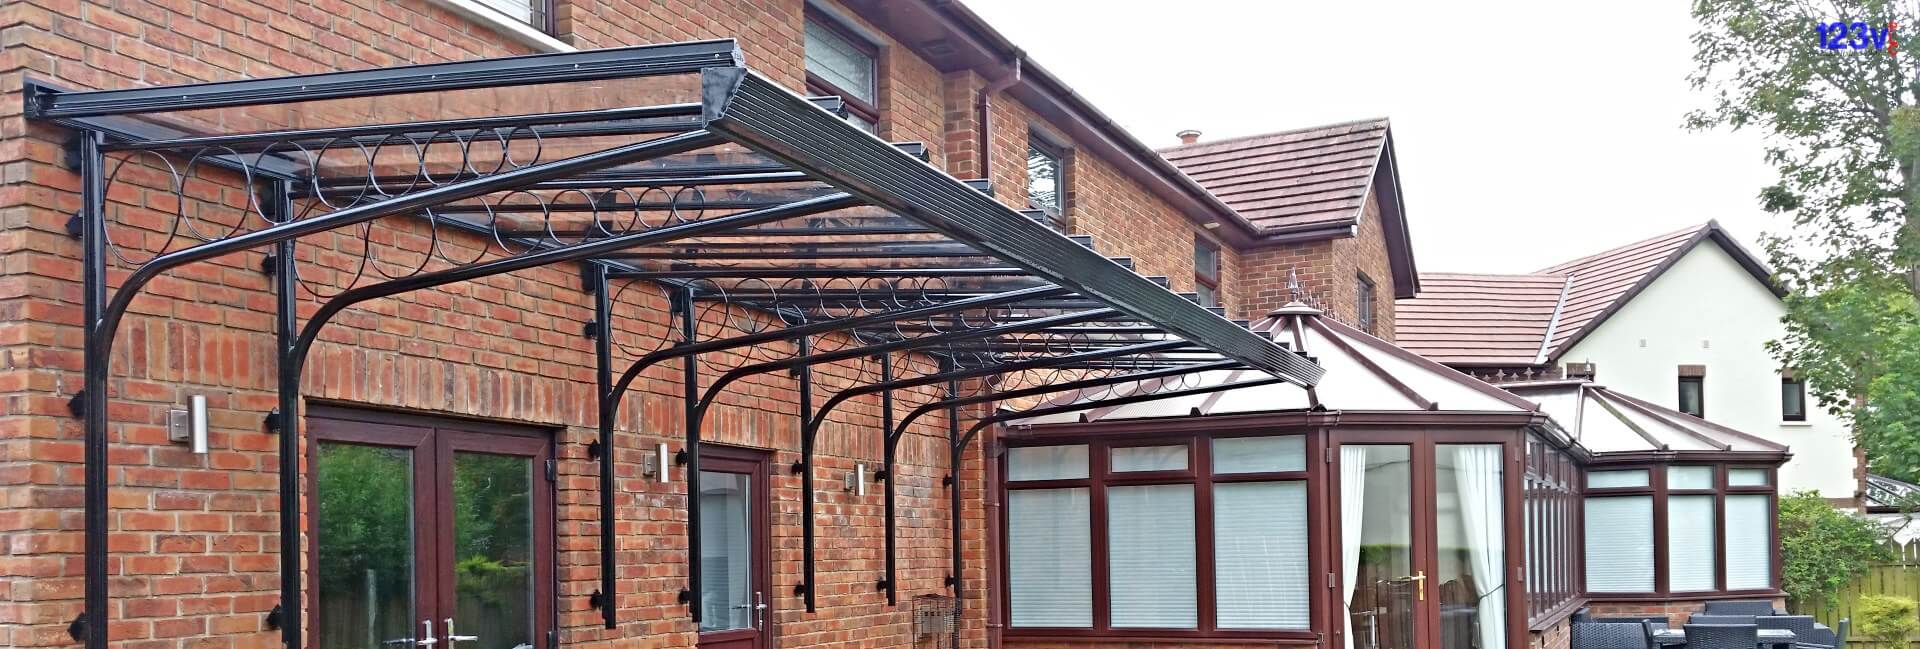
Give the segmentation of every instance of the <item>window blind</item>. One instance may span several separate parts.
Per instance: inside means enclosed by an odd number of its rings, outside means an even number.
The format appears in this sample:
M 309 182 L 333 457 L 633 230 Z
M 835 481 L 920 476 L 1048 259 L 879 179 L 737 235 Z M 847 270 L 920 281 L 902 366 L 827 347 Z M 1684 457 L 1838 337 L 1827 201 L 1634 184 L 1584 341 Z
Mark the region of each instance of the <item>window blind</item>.
M 1728 474 L 1728 484 L 1733 487 L 1752 486 L 1763 487 L 1769 485 L 1769 477 L 1766 469 L 1729 469 Z
M 1770 496 L 1763 494 L 1727 495 L 1726 500 L 1726 552 L 1727 588 L 1731 590 L 1764 589 L 1772 588 L 1771 557 Z
M 1224 629 L 1307 629 L 1310 624 L 1306 484 L 1298 481 L 1250 483 L 1224 483 L 1213 486 L 1216 605 L 1216 627 Z
M 1594 471 L 1587 474 L 1587 487 L 1592 488 L 1623 488 L 1644 487 L 1648 486 L 1648 475 L 1646 470 L 1617 470 L 1613 471 Z
M 1305 437 L 1299 435 L 1284 436 L 1225 438 L 1214 440 L 1212 450 L 1213 471 L 1217 474 L 1306 471 Z
M 1674 592 L 1710 591 L 1716 589 L 1715 547 L 1715 497 L 1709 495 L 1669 496 L 1668 509 L 1668 540 L 1669 590 Z
M 1107 492 L 1110 622 L 1111 627 L 1190 629 L 1197 627 L 1197 591 L 1193 484 L 1111 487 Z
M 1670 466 L 1667 471 L 1667 489 L 1672 490 L 1702 490 L 1714 488 L 1714 468 L 1710 466 Z
M 1637 593 L 1654 591 L 1654 570 L 1652 496 L 1589 497 L 1585 503 L 1585 543 L 1587 588 L 1591 592 Z
M 1110 449 L 1110 471 L 1115 472 L 1168 471 L 1182 471 L 1188 468 L 1188 447 L 1184 445 L 1165 446 L 1122 447 Z
M 1089 477 L 1088 463 L 1089 449 L 1084 445 L 1065 446 L 1023 447 L 1008 449 L 1008 480 L 1016 481 L 1085 479 Z
M 1092 625 L 1090 511 L 1089 490 L 1085 488 L 1011 490 L 1008 494 L 1008 542 L 1010 623 L 1017 627 L 1045 627 L 1084 628 Z
M 534 16 L 534 3 L 530 0 L 478 0 L 479 4 L 493 10 L 518 22 L 531 23 Z

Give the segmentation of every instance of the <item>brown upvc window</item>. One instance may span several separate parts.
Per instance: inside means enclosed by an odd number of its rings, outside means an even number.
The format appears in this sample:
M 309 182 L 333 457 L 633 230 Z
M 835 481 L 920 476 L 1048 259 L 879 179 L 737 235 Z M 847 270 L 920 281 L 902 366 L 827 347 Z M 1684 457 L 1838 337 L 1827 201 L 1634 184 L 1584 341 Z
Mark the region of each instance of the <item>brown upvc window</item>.
M 1221 266 L 1221 247 L 1196 233 L 1194 243 L 1195 289 L 1201 305 L 1210 307 L 1219 306 L 1219 289 Z
M 1309 439 L 1300 433 L 1225 437 L 1189 436 L 1118 441 L 1056 442 L 1010 448 L 1006 456 L 1005 573 L 1009 635 L 1035 638 L 1102 636 L 1149 638 L 1312 637 L 1313 602 L 1311 549 L 1319 542 L 1310 536 Z
M 1748 595 L 1773 595 L 1779 587 L 1778 558 L 1774 548 L 1775 468 L 1767 466 L 1677 460 L 1670 464 L 1591 466 L 1586 473 L 1584 518 L 1587 595 L 1596 599 L 1619 599 Z
M 1538 623 L 1551 619 L 1579 600 L 1584 593 L 1581 569 L 1579 508 L 1581 503 L 1578 468 L 1570 456 L 1537 436 L 1529 435 L 1524 478 L 1524 497 L 1527 579 L 1529 622 Z
M 804 49 L 807 89 L 810 94 L 838 96 L 845 102 L 848 120 L 870 132 L 875 131 L 880 119 L 878 106 L 879 48 L 868 40 L 852 32 L 832 18 L 808 12 L 804 28 Z
M 1356 315 L 1358 328 L 1370 335 L 1377 335 L 1377 289 L 1375 283 L 1363 273 L 1358 273 L 1356 277 Z

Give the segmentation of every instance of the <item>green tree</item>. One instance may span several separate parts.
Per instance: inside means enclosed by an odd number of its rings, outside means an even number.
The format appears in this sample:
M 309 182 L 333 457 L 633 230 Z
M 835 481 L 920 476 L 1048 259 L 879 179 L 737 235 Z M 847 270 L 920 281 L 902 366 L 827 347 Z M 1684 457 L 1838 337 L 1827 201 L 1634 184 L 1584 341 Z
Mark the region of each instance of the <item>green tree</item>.
M 1847 23 L 1847 43 L 1864 27 L 1863 39 L 1874 41 L 1872 30 L 1920 24 L 1914 3 L 1867 0 L 1834 3 L 1799 0 L 1695 0 L 1693 14 L 1698 23 L 1693 86 L 1709 98 L 1708 107 L 1687 115 L 1690 128 L 1758 131 L 1766 143 L 1764 158 L 1777 169 L 1778 181 L 1758 192 L 1762 209 L 1791 217 L 1790 234 L 1765 241 L 1770 260 L 1792 295 L 1788 298 L 1787 335 L 1771 346 L 1777 359 L 1803 377 L 1820 406 L 1851 420 L 1875 470 L 1906 478 L 1920 477 L 1920 440 L 1913 439 L 1920 422 L 1920 400 L 1913 393 L 1920 366 L 1911 344 L 1920 338 L 1920 197 L 1920 108 L 1920 69 L 1909 52 L 1830 50 L 1821 46 L 1821 25 Z
M 1832 604 L 1837 593 L 1867 571 L 1873 563 L 1892 558 L 1887 543 L 1889 535 L 1886 529 L 1872 520 L 1838 510 L 1815 492 L 1801 492 L 1779 499 L 1779 530 L 1781 537 L 1782 569 L 1782 587 L 1795 604 Z

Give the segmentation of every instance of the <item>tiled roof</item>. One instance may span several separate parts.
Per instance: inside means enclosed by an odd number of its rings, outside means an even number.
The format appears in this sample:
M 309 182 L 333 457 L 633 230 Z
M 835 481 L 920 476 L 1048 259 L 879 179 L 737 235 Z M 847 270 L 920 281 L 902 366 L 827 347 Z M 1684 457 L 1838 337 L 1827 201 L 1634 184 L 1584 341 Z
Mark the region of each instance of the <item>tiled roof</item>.
M 1523 275 L 1421 274 L 1422 293 L 1396 302 L 1397 342 L 1408 349 L 1444 363 L 1463 366 L 1520 367 L 1547 364 L 1592 330 L 1700 242 L 1713 239 L 1751 274 L 1779 295 L 1781 291 L 1769 279 L 1769 271 L 1716 223 L 1711 222 L 1650 238 Z
M 1568 276 L 1574 279 L 1561 312 L 1561 319 L 1549 344 L 1550 351 L 1558 348 L 1578 334 L 1649 277 L 1655 271 L 1662 268 L 1714 225 L 1709 223 L 1665 234 L 1541 270 L 1540 273 Z
M 1169 160 L 1264 233 L 1319 225 L 1334 226 L 1354 221 L 1359 216 L 1388 139 L 1388 122 L 1385 118 L 1359 121 L 1179 146 L 1160 151 Z
M 1522 366 L 1536 364 L 1549 328 L 1568 284 L 1565 275 L 1496 275 L 1431 273 L 1421 274 L 1421 291 L 1416 297 L 1396 302 L 1396 343 L 1445 365 Z

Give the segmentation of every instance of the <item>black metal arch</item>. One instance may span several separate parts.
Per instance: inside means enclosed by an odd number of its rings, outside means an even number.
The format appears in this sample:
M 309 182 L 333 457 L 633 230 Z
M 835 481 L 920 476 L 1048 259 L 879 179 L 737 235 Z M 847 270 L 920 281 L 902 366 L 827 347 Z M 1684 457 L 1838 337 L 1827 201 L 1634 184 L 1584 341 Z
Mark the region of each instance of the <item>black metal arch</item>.
M 797 376 L 806 491 L 806 605 L 813 609 L 812 435 L 838 405 L 863 395 L 881 395 L 887 502 L 887 571 L 880 583 L 894 602 L 893 450 L 912 422 L 946 408 L 955 481 L 968 435 L 960 434 L 959 407 L 1005 398 L 1153 380 L 1224 367 L 1262 371 L 1275 380 L 1311 385 L 1322 373 L 1314 364 L 1131 269 L 1127 259 L 1101 257 L 1090 239 L 1054 233 L 1037 214 L 1007 208 L 988 196 L 985 182 L 956 180 L 927 164 L 919 144 L 884 142 L 837 118 L 838 98 L 803 98 L 748 71 L 732 41 L 711 41 L 157 88 L 76 92 L 28 81 L 25 115 L 73 130 L 83 205 L 70 230 L 84 242 L 85 385 L 73 402 L 85 434 L 85 608 L 71 630 L 92 649 L 108 647 L 108 366 L 117 327 L 143 287 L 167 271 L 235 252 L 269 250 L 263 270 L 275 276 L 279 408 L 267 421 L 280 432 L 281 603 L 270 618 L 291 648 L 303 647 L 300 503 L 300 379 L 309 351 L 333 316 L 368 300 L 561 263 L 580 263 L 593 306 L 599 436 L 591 451 L 600 460 L 602 583 L 596 602 L 609 629 L 618 622 L 613 434 L 621 398 L 646 368 L 679 359 L 686 417 L 689 593 L 699 593 L 697 485 L 703 416 L 729 384 L 787 370 Z M 552 93 L 552 85 L 675 76 L 698 77 L 698 100 L 639 106 L 568 107 L 524 114 L 459 115 L 396 123 L 272 124 L 266 130 L 232 133 L 216 109 L 500 89 L 574 99 L 619 93 Z M 652 283 L 671 296 L 670 332 L 615 378 L 615 281 Z M 115 213 L 159 209 L 108 201 L 119 184 L 175 194 L 162 231 L 117 241 Z M 878 379 L 858 377 L 816 409 L 812 367 L 878 356 Z M 700 356 L 788 342 L 794 355 L 728 368 L 701 390 Z M 1043 370 L 1050 384 L 962 395 L 961 381 L 1020 378 Z M 946 395 L 894 421 L 895 391 L 942 385 Z M 895 376 L 895 354 L 930 356 L 939 369 L 921 376 Z M 720 306 L 722 335 L 701 341 L 699 304 Z M 245 189 L 238 205 L 205 195 L 208 183 Z M 959 490 L 954 489 L 954 588 L 958 591 Z M 303 326 L 297 313 L 302 290 L 321 300 Z M 109 283 L 110 265 L 128 271 L 116 288 Z

